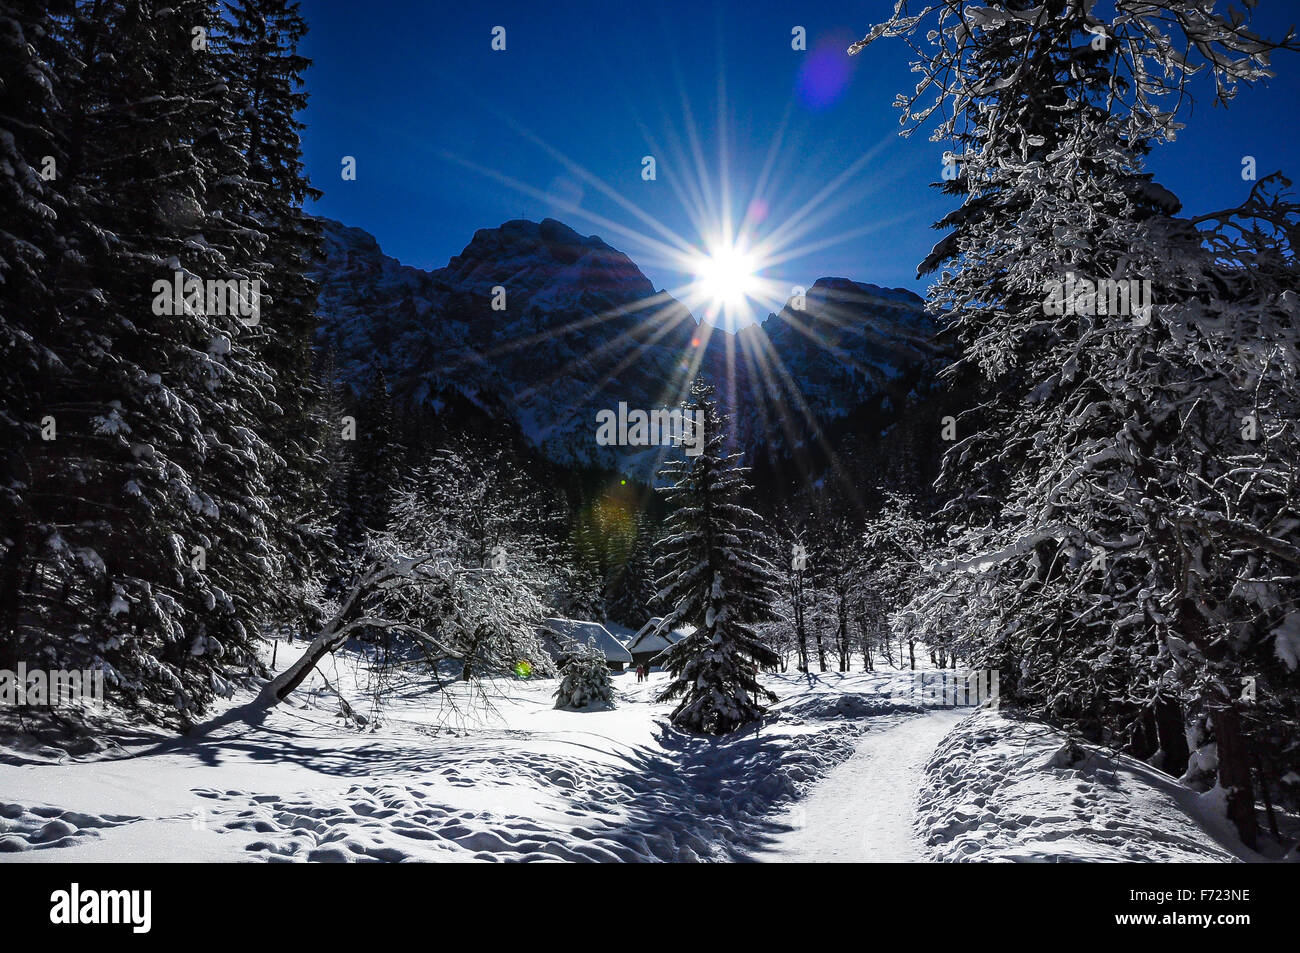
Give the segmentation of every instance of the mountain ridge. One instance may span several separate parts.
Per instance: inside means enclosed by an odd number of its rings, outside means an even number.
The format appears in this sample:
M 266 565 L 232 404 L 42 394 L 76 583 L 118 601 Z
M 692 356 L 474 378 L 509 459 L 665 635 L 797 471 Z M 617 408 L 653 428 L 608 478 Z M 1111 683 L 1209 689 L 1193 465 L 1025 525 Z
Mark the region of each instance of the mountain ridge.
M 481 407 L 508 415 L 531 443 L 553 461 L 564 465 L 599 466 L 643 478 L 652 474 L 662 456 L 661 448 L 601 447 L 594 441 L 596 411 L 625 404 L 646 409 L 677 405 L 693 367 L 715 382 L 723 408 L 732 415 L 740 449 L 772 456 L 795 454 L 816 427 L 848 416 L 911 372 L 935 363 L 940 352 L 933 341 L 934 325 L 916 294 L 840 277 L 820 277 L 805 291 L 802 310 L 789 299 L 781 311 L 736 331 L 700 333 L 700 321 L 680 302 L 654 286 L 632 259 L 597 236 L 586 236 L 549 217 L 539 222 L 517 219 L 476 231 L 461 253 L 441 268 L 425 272 L 387 255 L 368 231 L 321 218 L 325 254 L 312 275 L 321 284 L 317 346 L 332 353 L 342 381 L 359 391 L 376 363 L 385 373 L 396 401 L 438 405 L 439 395 L 454 391 Z

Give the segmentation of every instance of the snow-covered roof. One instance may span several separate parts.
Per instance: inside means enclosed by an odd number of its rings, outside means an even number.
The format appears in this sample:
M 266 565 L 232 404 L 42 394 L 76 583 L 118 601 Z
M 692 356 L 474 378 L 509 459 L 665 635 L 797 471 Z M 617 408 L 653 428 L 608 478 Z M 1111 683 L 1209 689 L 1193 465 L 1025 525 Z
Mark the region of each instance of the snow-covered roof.
M 693 627 L 688 626 L 681 629 L 659 631 L 660 627 L 664 622 L 664 617 L 654 617 L 649 620 L 633 637 L 627 644 L 627 651 L 636 653 L 653 652 L 659 652 L 678 642 L 692 631 Z
M 625 646 L 629 643 L 636 634 L 636 630 L 626 626 L 607 620 L 605 620 L 602 624 L 606 630 L 616 638 L 619 643 Z
M 554 635 L 554 640 L 560 650 L 575 644 L 585 645 L 604 654 L 607 661 L 627 663 L 633 661 L 630 653 L 602 624 L 597 622 L 558 618 L 546 618 L 543 623 Z

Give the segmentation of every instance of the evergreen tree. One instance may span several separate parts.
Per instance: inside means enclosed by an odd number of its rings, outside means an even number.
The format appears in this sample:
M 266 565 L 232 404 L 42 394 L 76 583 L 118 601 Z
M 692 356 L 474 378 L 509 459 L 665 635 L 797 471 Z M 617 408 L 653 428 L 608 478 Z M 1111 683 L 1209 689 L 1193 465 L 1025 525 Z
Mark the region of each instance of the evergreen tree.
M 326 470 L 324 480 L 327 505 L 337 522 L 345 508 L 352 460 L 349 441 L 345 440 L 345 417 L 350 416 L 350 402 L 346 387 L 341 381 L 334 352 L 327 349 L 320 357 L 314 374 L 321 397 L 317 407 L 317 412 L 325 427 L 322 449 Z
M 325 396 L 311 370 L 317 289 L 307 272 L 322 253 L 319 221 L 303 212 L 303 202 L 321 194 L 310 186 L 301 155 L 299 115 L 308 104 L 302 78 L 310 63 L 297 49 L 308 29 L 295 0 L 233 0 L 228 3 L 226 74 L 247 133 L 245 154 L 252 191 L 248 206 L 234 211 L 266 238 L 259 262 L 268 303 L 262 327 L 262 357 L 276 371 L 275 413 L 265 422 L 264 435 L 276 454 L 269 478 L 274 519 L 272 526 L 283 567 L 267 594 L 276 601 L 271 612 L 313 630 L 319 620 L 309 595 L 318 573 L 333 556 L 327 525 L 330 519 L 325 445 L 338 421 L 322 416 L 320 405 Z
M 580 646 L 565 655 L 560 664 L 560 683 L 554 694 L 556 700 L 555 707 L 560 709 L 577 710 L 589 709 L 593 706 L 611 707 L 613 702 L 613 687 L 609 667 L 603 654 L 584 646 Z
M 629 552 L 622 565 L 615 568 L 607 588 L 606 603 L 608 618 L 637 630 L 651 618 L 656 592 L 655 584 L 652 529 L 650 522 L 644 513 L 638 513 L 634 519 L 634 530 Z
M 670 716 L 674 724 L 687 730 L 715 734 L 727 733 L 763 715 L 762 700 L 775 701 L 775 695 L 757 683 L 757 666 L 777 664 L 778 656 L 761 641 L 754 627 L 773 618 L 771 607 L 776 598 L 770 566 L 756 554 L 761 543 L 757 515 L 741 503 L 749 489 L 737 459 L 725 449 L 727 435 L 710 386 L 697 379 L 683 408 L 702 423 L 705 441 L 700 455 L 669 461 L 659 475 L 670 482 L 665 497 L 672 510 L 666 522 L 666 535 L 659 541 L 660 602 L 669 608 L 662 627 L 669 630 L 691 625 L 695 630 L 665 651 L 663 666 L 672 676 L 659 700 L 680 700 Z
M 942 225 L 955 227 L 921 267 L 944 266 L 930 298 L 960 349 L 957 369 L 986 379 L 978 412 L 959 419 L 960 436 L 943 461 L 945 484 L 960 495 L 953 512 L 966 522 L 925 613 L 912 613 L 922 632 L 943 623 L 954 604 L 971 611 L 970 628 L 985 633 L 978 662 L 1000 666 L 1020 699 L 1103 740 L 1123 742 L 1141 711 L 1159 711 L 1172 697 L 1208 714 L 1230 815 L 1247 844 L 1254 844 L 1253 796 L 1234 685 L 1241 653 L 1232 647 L 1246 630 L 1267 641 L 1288 598 L 1270 590 L 1271 609 L 1251 604 L 1265 583 L 1256 570 L 1283 556 L 1266 510 L 1295 506 L 1282 473 L 1294 465 L 1295 445 L 1280 427 L 1270 433 L 1271 452 L 1245 466 L 1229 408 L 1243 403 L 1227 382 L 1240 369 L 1270 375 L 1253 352 L 1241 353 L 1247 339 L 1281 342 L 1272 367 L 1295 365 L 1281 284 L 1240 265 L 1241 251 L 1206 253 L 1212 239 L 1176 216 L 1179 202 L 1142 170 L 1149 148 L 1173 136 L 1176 113 L 1160 105 L 1173 90 L 1182 103 L 1195 62 L 1178 51 L 1190 50 L 1207 61 L 1226 103 L 1236 83 L 1264 77 L 1271 45 L 1208 4 L 1117 2 L 1108 19 L 1091 5 L 1050 1 L 1027 16 L 1013 3 L 966 9 L 957 0 L 934 7 L 940 22 L 920 66 L 938 106 L 953 106 L 938 134 L 959 144 L 961 173 L 950 189 L 963 203 Z M 1154 301 L 1121 311 L 1100 282 L 1148 281 Z M 922 31 L 928 16 L 908 17 L 903 5 L 867 39 Z M 1261 257 L 1286 258 L 1286 225 L 1271 235 L 1253 246 Z M 1077 277 L 1063 308 L 1050 290 Z M 933 112 L 915 99 L 904 106 L 913 121 Z
M 281 568 L 270 537 L 266 475 L 273 454 L 259 433 L 271 406 L 273 372 L 260 357 L 257 326 L 229 298 L 213 302 L 202 291 L 187 292 L 179 305 L 161 283 L 254 280 L 263 237 L 224 213 L 249 201 L 242 130 L 220 69 L 219 18 L 211 2 L 78 4 L 58 28 L 80 68 L 65 76 L 59 94 L 67 129 L 68 161 L 57 182 L 75 211 L 63 222 L 69 250 L 56 263 L 50 281 L 61 290 L 65 322 L 52 339 L 60 359 L 44 398 L 59 435 L 42 446 L 41 477 L 46 489 L 31 519 L 40 542 L 22 593 L 28 615 L 18 623 L 39 643 L 47 664 L 104 667 L 109 685 L 128 701 L 148 694 L 187 714 L 200 709 L 214 691 L 226 691 L 225 669 L 252 665 L 264 588 Z M 60 340 L 63 328 L 84 339 Z
M 272 343 L 276 295 L 301 269 L 277 249 L 270 208 L 294 204 L 269 178 L 253 176 L 256 137 L 233 65 L 280 70 L 247 48 L 232 53 L 220 5 L 206 0 L 105 0 L 39 5 L 9 1 L 0 10 L 0 44 L 4 45 L 0 122 L 13 124 L 0 137 L 0 208 L 6 224 L 0 239 L 0 339 L 8 375 L 0 424 L 6 430 L 0 532 L 0 642 L 17 657 L 47 667 L 104 669 L 110 696 L 120 701 L 162 700 L 187 717 L 229 686 L 228 674 L 257 666 L 254 648 L 263 626 L 277 615 L 274 593 L 282 580 L 304 580 L 306 560 L 295 554 L 287 527 L 302 514 L 279 509 L 271 480 L 291 469 L 305 470 L 277 437 L 287 394 L 302 386 Z M 310 305 L 303 304 L 295 321 L 310 323 Z M 307 519 L 291 532 L 310 535 Z M 292 129 L 282 145 L 297 148 Z
M 367 554 L 374 534 L 382 532 L 388 527 L 393 499 L 400 482 L 400 449 L 395 438 L 394 409 L 386 378 L 377 363 L 372 368 L 365 390 L 356 403 L 354 440 L 349 441 L 345 499 L 337 540 L 342 554 L 345 580 L 369 561 Z
M 68 165 L 56 87 L 58 71 L 70 68 L 64 48 L 55 42 L 54 12 L 66 14 L 65 6 L 41 0 L 5 0 L 0 3 L 0 223 L 0 354 L 0 565 L 0 668 L 12 670 L 23 655 L 18 623 L 23 583 L 47 537 L 35 524 L 33 495 L 42 492 L 35 480 L 44 460 L 40 421 L 48 412 L 47 380 L 58 371 L 63 338 L 82 336 L 69 330 L 59 312 L 59 297 L 49 278 L 60 253 L 59 217 L 69 215 L 68 203 L 57 187 L 58 173 Z

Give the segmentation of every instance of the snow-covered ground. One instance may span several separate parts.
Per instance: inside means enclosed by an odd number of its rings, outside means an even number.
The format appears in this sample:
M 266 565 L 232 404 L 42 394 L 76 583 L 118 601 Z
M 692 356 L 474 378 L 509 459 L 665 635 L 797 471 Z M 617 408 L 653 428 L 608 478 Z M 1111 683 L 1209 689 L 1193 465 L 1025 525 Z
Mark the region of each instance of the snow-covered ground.
M 84 861 L 721 860 L 802 861 L 1130 857 L 1231 859 L 1183 810 L 1192 802 L 1169 795 L 1170 781 L 1131 769 L 1117 789 L 1103 771 L 1043 770 L 1036 766 L 1055 749 L 1048 740 L 1031 747 L 1021 724 L 964 709 L 928 708 L 912 695 L 909 672 L 765 676 L 781 700 L 757 730 L 718 741 L 684 735 L 665 724 L 670 707 L 652 700 L 665 675 L 638 685 L 632 672 L 615 676 L 619 705 L 606 711 L 572 712 L 553 709 L 554 680 L 500 680 L 479 696 L 460 683 L 437 693 L 424 680 L 400 684 L 379 720 L 363 729 L 338 714 L 337 688 L 365 715 L 368 672 L 353 653 L 341 652 L 310 679 L 296 704 L 277 707 L 256 727 L 235 721 L 196 738 L 122 732 L 108 749 L 77 756 L 25 739 L 0 750 L 0 860 Z M 302 649 L 280 644 L 276 668 L 282 670 Z
M 670 707 L 652 700 L 665 675 L 639 685 L 631 672 L 615 676 L 620 704 L 609 711 L 570 712 L 553 709 L 554 679 L 497 681 L 483 697 L 472 697 L 464 685 L 434 694 L 423 681 L 402 686 L 374 730 L 360 730 L 336 715 L 339 705 L 324 680 L 343 691 L 357 712 L 366 713 L 366 671 L 341 652 L 309 684 L 304 705 L 279 707 L 257 728 L 236 722 L 194 739 L 135 738 L 126 746 L 75 759 L 53 749 L 9 750 L 0 766 L 0 858 L 52 860 L 437 860 L 441 859 L 680 860 L 744 858 L 780 832 L 779 811 L 850 753 L 864 726 L 904 716 L 885 700 L 888 677 L 858 675 L 814 681 L 784 675 L 769 679 L 784 700 L 759 730 L 719 742 L 683 735 L 663 724 Z M 281 669 L 297 655 L 281 643 L 276 666 Z
M 1037 722 L 1005 716 L 998 711 L 980 711 L 963 720 L 940 744 L 927 767 L 919 798 L 919 830 L 932 857 L 941 860 L 1006 861 L 1130 861 L 1203 862 L 1265 859 L 1245 849 L 1231 833 L 1218 792 L 1201 795 L 1133 758 L 1105 753 L 1092 746 L 1069 746 L 1063 734 Z

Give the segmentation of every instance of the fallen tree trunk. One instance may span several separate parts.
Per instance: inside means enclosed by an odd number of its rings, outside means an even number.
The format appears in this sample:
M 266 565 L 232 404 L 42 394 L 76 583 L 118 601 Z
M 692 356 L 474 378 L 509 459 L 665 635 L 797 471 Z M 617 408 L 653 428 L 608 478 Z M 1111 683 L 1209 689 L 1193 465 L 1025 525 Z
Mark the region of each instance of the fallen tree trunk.
M 343 645 L 353 629 L 369 621 L 360 614 L 365 598 L 379 582 L 380 571 L 377 565 L 361 579 L 349 594 L 342 607 L 317 635 L 301 657 L 263 687 L 259 695 L 247 703 L 230 709 L 221 715 L 204 723 L 190 726 L 184 734 L 190 738 L 205 735 L 217 728 L 236 722 L 257 726 L 265 720 L 270 710 L 284 700 L 306 679 L 323 657 Z
M 317 635 L 300 658 L 267 684 L 262 693 L 262 699 L 269 707 L 281 702 L 301 684 L 324 657 L 342 647 L 354 629 L 368 626 L 383 629 L 412 629 L 406 622 L 363 615 L 365 604 L 369 596 L 402 580 L 410 580 L 419 568 L 434 559 L 434 554 L 430 553 L 421 556 L 400 558 L 389 562 L 376 562 L 355 583 L 339 610 Z
M 365 623 L 360 613 L 366 592 L 359 584 L 350 594 L 344 605 L 317 635 L 302 656 L 266 685 L 262 693 L 262 698 L 270 707 L 282 701 L 300 686 L 324 656 L 333 652 L 344 644 L 352 630 Z

